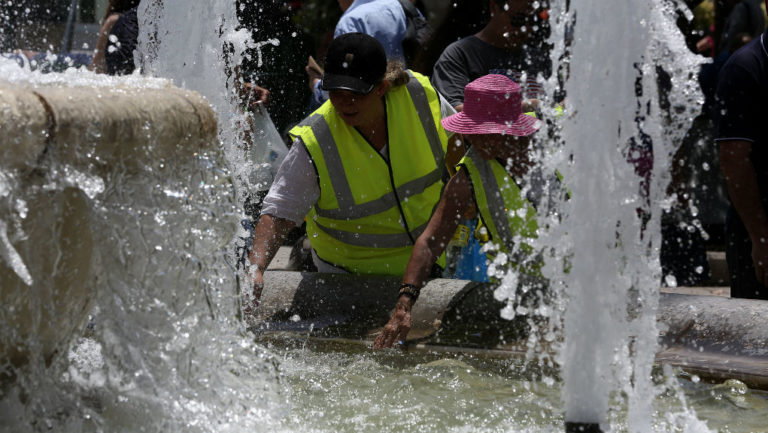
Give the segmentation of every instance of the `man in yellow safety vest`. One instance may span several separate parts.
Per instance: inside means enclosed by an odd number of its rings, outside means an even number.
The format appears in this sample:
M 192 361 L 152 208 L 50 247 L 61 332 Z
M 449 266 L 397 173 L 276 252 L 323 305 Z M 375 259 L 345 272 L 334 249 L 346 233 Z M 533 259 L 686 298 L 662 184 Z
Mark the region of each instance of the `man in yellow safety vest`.
M 291 131 L 295 141 L 279 170 L 264 203 L 249 257 L 249 274 L 254 286 L 246 303 L 246 313 L 257 305 L 263 285 L 263 273 L 289 230 L 305 221 L 314 261 L 320 272 L 346 272 L 358 274 L 397 275 L 403 274 L 415 241 L 425 228 L 440 197 L 446 176 L 445 163 L 447 136 L 439 120 L 452 109 L 439 96 L 426 77 L 387 62 L 383 47 L 373 37 L 360 33 L 349 33 L 336 38 L 328 48 L 322 85 L 331 98 Z

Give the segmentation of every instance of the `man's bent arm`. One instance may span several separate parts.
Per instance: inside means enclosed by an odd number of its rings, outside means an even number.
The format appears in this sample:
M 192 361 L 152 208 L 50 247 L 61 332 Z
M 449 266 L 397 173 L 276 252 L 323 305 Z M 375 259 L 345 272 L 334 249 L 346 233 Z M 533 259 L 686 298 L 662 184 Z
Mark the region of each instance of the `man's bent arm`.
M 466 170 L 460 170 L 447 184 L 442 197 L 424 232 L 417 239 L 403 278 L 403 282 L 414 286 L 419 289 L 423 286 L 436 260 L 447 247 L 454 233 L 465 210 L 472 201 L 472 194 L 471 185 Z M 374 342 L 373 348 L 377 349 L 391 347 L 396 340 L 405 341 L 411 326 L 410 312 L 415 300 L 409 294 L 402 294 L 398 298 L 394 314 Z
M 758 280 L 761 284 L 766 284 L 765 270 L 768 269 L 768 217 L 760 197 L 755 168 L 750 159 L 752 143 L 744 140 L 729 140 L 727 141 L 719 141 L 720 148 L 719 152 L 721 168 L 724 174 L 728 191 L 731 201 L 748 232 L 753 246 L 752 258 L 755 266 Z
M 719 141 L 720 148 L 719 152 L 721 168 L 724 174 L 730 198 L 739 215 L 748 231 L 753 242 L 759 242 L 762 238 L 764 242 L 768 242 L 768 218 L 760 198 L 756 172 L 749 158 L 751 153 L 752 143 L 743 140 Z
M 259 222 L 256 228 L 253 241 L 249 255 L 249 263 L 248 274 L 254 279 L 253 284 L 252 300 L 254 309 L 257 305 L 263 288 L 263 273 L 273 258 L 289 231 L 297 225 L 294 222 L 287 219 L 278 218 L 268 214 L 264 214 L 260 218 Z

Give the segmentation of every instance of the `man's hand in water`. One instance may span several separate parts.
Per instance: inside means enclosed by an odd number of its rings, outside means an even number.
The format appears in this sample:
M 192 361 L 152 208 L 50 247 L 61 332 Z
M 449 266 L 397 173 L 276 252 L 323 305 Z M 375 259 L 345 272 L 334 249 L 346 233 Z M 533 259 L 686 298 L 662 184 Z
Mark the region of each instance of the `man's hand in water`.
M 396 305 L 394 313 L 390 320 L 384 327 L 381 333 L 374 342 L 373 349 L 379 349 L 392 347 L 396 342 L 398 346 L 403 345 L 411 326 L 411 309 L 413 301 L 410 295 L 405 294 L 400 296 Z
M 258 306 L 263 289 L 263 272 L 255 266 L 248 269 L 248 280 L 251 284 L 251 289 L 250 294 L 247 290 L 243 295 L 243 312 L 246 316 L 246 320 L 252 320 Z

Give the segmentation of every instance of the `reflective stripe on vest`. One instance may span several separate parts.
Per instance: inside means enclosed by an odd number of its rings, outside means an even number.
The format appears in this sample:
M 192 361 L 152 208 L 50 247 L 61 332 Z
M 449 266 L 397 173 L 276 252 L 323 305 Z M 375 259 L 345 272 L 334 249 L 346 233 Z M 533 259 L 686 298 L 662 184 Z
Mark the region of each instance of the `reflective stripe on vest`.
M 435 159 L 436 166 L 441 170 L 443 165 L 446 151 L 445 147 L 441 141 L 437 127 L 434 120 L 433 114 L 430 108 L 425 88 L 420 84 L 412 72 L 408 71 L 411 80 L 405 85 L 413 101 L 420 120 L 425 132 Z
M 311 244 L 321 259 L 354 272 L 397 274 L 403 272 L 415 239 L 424 231 L 442 190 L 442 175 L 447 139 L 440 123 L 439 99 L 426 78 L 412 73 L 410 82 L 404 86 L 392 89 L 386 94 L 390 161 L 385 161 L 360 134 L 341 119 L 329 101 L 304 121 L 291 130 L 291 135 L 302 139 L 318 171 L 321 196 L 308 216 L 307 231 Z
M 390 234 L 362 234 L 339 230 L 334 229 L 317 223 L 318 227 L 329 234 L 336 239 L 348 244 L 361 247 L 391 248 L 395 248 L 412 245 L 411 239 L 408 233 Z M 423 225 L 411 231 L 414 238 L 418 238 L 426 228 L 427 224 Z
M 538 225 L 536 218 L 536 211 L 529 201 L 521 195 L 521 190 L 509 176 L 505 168 L 497 160 L 484 160 L 473 146 L 466 153 L 459 164 L 468 170 L 479 212 L 493 240 L 509 252 L 513 250 L 515 235 L 524 238 L 535 238 Z M 524 209 L 524 217 L 520 216 L 520 209 Z
M 343 163 L 328 123 L 322 114 L 313 115 L 299 126 L 310 126 L 321 149 L 338 204 L 338 208 L 334 209 L 316 208 L 318 215 L 329 218 L 338 219 L 355 219 L 377 214 L 385 211 L 398 204 L 394 195 L 388 194 L 372 201 L 356 204 L 347 178 L 345 174 Z M 422 110 L 429 107 L 422 87 L 423 105 L 420 110 L 421 101 L 415 100 L 416 107 L 423 126 L 426 122 L 422 116 L 426 116 L 431 122 L 433 131 L 437 140 L 437 149 L 432 142 L 429 131 L 427 135 L 436 165 L 435 169 L 426 175 L 404 184 L 396 188 L 397 196 L 402 200 L 414 195 L 422 193 L 426 188 L 435 183 L 442 180 L 442 168 L 444 157 L 443 149 L 437 132 L 434 128 L 434 123 L 431 114 L 424 115 Z M 429 129 L 425 126 L 425 132 Z

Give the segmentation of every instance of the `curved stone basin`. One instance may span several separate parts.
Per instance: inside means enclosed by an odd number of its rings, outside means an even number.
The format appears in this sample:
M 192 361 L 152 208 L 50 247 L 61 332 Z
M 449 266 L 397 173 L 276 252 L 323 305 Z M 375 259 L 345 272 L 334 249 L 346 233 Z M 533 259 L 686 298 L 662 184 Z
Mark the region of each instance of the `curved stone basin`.
M 736 378 L 756 389 L 768 389 L 768 333 L 762 323 L 768 315 L 768 302 L 708 296 L 661 294 L 658 316 L 662 351 L 656 355 L 657 362 L 677 366 L 704 379 Z M 304 273 L 285 271 L 267 271 L 258 320 L 262 321 L 253 331 L 258 332 L 298 332 L 326 338 L 361 339 L 370 340 L 390 317 L 400 280 L 396 277 L 360 277 L 349 275 Z M 483 352 L 512 355 L 525 353 L 524 341 L 520 340 L 521 324 L 501 319 L 498 312 L 504 305 L 493 298 L 493 285 L 461 280 L 434 279 L 425 286 L 412 311 L 413 327 L 408 337 L 409 349 Z
M 0 81 L 0 306 L 0 359 L 11 361 L 0 366 L 0 376 L 8 373 L 9 366 L 22 365 L 31 356 L 41 357 L 47 362 L 83 325 L 99 282 L 94 277 L 92 268 L 95 256 L 92 213 L 96 194 L 120 194 L 118 184 L 142 181 L 145 169 L 164 159 L 190 159 L 196 153 L 218 148 L 216 118 L 208 103 L 196 93 L 167 86 L 163 88 L 120 86 L 103 87 L 15 84 Z

